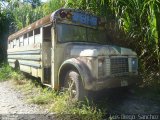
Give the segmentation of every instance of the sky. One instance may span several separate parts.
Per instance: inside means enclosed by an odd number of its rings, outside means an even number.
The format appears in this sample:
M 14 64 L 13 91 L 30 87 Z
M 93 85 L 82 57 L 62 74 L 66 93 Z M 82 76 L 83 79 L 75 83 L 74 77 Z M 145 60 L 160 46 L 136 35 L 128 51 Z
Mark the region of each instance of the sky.
M 41 0 L 41 2 L 46 2 L 48 0 Z

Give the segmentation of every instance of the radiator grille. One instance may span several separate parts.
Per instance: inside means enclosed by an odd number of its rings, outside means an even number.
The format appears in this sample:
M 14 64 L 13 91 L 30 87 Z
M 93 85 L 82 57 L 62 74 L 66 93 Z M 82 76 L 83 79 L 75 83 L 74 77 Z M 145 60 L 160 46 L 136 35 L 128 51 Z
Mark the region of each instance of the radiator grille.
M 128 58 L 111 58 L 110 63 L 111 61 L 111 74 L 119 74 L 128 73 L 129 69 L 128 68 Z

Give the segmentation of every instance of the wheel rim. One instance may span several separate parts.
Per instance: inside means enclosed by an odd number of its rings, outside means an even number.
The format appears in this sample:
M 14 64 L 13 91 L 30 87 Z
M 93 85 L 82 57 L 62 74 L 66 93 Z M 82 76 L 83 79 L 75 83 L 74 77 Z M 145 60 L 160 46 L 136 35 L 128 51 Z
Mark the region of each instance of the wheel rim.
M 71 98 L 75 98 L 77 94 L 76 87 L 76 85 L 74 81 L 71 76 L 67 75 L 65 79 L 65 86 L 64 84 L 65 91 L 66 89 L 69 93 L 69 95 Z

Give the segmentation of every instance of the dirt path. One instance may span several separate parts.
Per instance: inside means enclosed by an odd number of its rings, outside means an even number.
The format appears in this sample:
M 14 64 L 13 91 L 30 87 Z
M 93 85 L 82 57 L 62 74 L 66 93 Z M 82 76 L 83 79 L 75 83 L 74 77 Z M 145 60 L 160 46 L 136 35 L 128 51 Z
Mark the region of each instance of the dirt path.
M 40 107 L 40 106 L 32 104 L 28 104 L 24 99 L 24 97 L 20 92 L 16 91 L 11 87 L 13 87 L 10 81 L 6 81 L 4 82 L 0 82 L 0 114 L 6 115 L 9 114 L 14 115 L 18 114 L 21 116 L 19 117 L 24 117 L 24 115 L 25 114 L 32 114 L 32 118 L 36 117 L 37 120 L 38 118 L 38 114 L 40 118 L 41 115 L 41 118 L 47 116 L 49 112 L 46 110 L 42 110 L 44 109 Z M 29 117 L 27 116 L 25 116 L 25 117 Z M 0 119 L 1 120 L 1 117 Z

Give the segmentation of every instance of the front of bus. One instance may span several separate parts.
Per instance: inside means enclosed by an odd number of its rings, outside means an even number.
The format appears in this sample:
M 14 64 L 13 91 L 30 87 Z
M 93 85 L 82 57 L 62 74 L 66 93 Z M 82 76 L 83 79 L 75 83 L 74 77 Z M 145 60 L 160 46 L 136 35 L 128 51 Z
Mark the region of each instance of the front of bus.
M 58 16 L 56 20 L 56 37 L 58 42 L 56 47 L 59 52 L 62 56 L 61 57 L 57 56 L 58 61 L 57 64 L 59 68 L 59 73 L 65 64 L 73 64 L 78 71 L 83 81 L 84 88 L 88 90 L 99 90 L 105 88 L 123 87 L 135 83 L 138 73 L 138 63 L 137 54 L 133 51 L 131 49 L 125 48 L 111 44 L 111 41 L 108 40 L 107 35 L 105 31 L 105 24 L 104 20 L 97 17 L 81 11 L 63 9 L 56 12 L 56 16 Z

